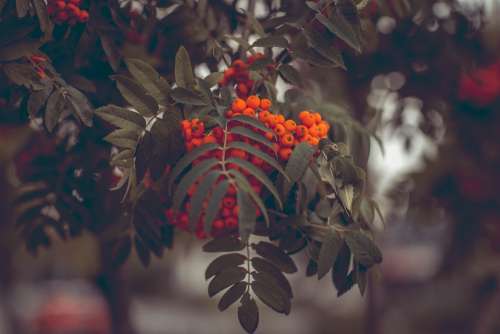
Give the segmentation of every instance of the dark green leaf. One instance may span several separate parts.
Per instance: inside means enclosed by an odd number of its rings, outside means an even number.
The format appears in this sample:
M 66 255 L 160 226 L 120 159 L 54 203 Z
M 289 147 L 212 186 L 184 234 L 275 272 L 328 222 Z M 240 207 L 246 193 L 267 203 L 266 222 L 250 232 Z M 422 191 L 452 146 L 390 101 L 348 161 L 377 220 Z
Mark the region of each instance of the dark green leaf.
M 134 130 L 140 133 L 145 129 L 146 125 L 145 119 L 138 113 L 128 109 L 112 105 L 108 105 L 96 109 L 95 114 L 106 121 L 115 126 L 119 128 L 128 129 Z
M 122 148 L 128 149 L 135 150 L 136 146 L 137 146 L 138 136 L 136 132 L 125 129 L 119 129 L 112 132 L 108 135 L 103 138 L 106 141 L 117 147 Z
M 282 271 L 286 273 L 293 273 L 297 271 L 297 267 L 291 257 L 286 254 L 279 248 L 273 244 L 266 242 L 262 241 L 255 245 L 255 251 L 261 256 L 268 260 L 274 264 Z
M 204 80 L 210 88 L 211 87 L 215 86 L 223 77 L 225 75 L 221 72 L 214 72 L 205 77 Z
M 359 231 L 348 232 L 345 236 L 346 242 L 353 254 L 356 261 L 368 268 L 378 263 L 382 262 L 382 253 L 372 240 L 367 236 L 363 233 Z
M 206 211 L 204 218 L 204 229 L 207 234 L 211 231 L 212 223 L 220 209 L 222 201 L 229 187 L 229 182 L 225 179 L 218 184 L 215 188 L 211 194 Z
M 285 276 L 280 270 L 280 269 L 270 262 L 262 258 L 258 257 L 252 257 L 251 262 L 254 269 L 260 273 L 265 273 L 271 276 L 275 280 L 277 285 L 284 291 L 289 298 L 293 298 L 293 294 L 291 286 L 289 282 Z
M 330 228 L 323 241 L 321 246 L 319 258 L 318 263 L 318 268 L 317 272 L 318 276 L 318 279 L 320 279 L 327 274 L 332 267 L 343 244 L 343 241 L 339 233 L 332 228 Z
M 206 270 L 205 275 L 205 279 L 208 279 L 226 269 L 232 267 L 236 267 L 244 263 L 247 258 L 243 255 L 238 253 L 231 253 L 229 254 L 225 254 L 218 257 L 210 263 Z
M 203 179 L 198 186 L 195 193 L 192 197 L 191 202 L 191 207 L 189 211 L 189 217 L 190 227 L 193 229 L 197 224 L 201 215 L 203 208 L 203 203 L 213 187 L 216 184 L 217 180 L 221 173 L 218 169 L 214 171 L 210 171 Z
M 17 42 L 10 44 L 9 43 L 9 47 L 4 47 L 0 48 L 0 61 L 12 61 L 36 53 L 43 43 L 37 39 L 27 39 L 25 38 Z
M 245 242 L 249 239 L 250 234 L 254 232 L 256 221 L 256 208 L 252 200 L 250 195 L 244 190 L 237 188 L 237 201 L 239 208 L 238 218 L 239 230 L 239 235 L 243 242 Z
M 73 113 L 84 125 L 88 126 L 92 126 L 93 108 L 91 106 L 89 101 L 85 95 L 76 89 L 72 87 L 66 87 L 67 94 L 65 96 L 67 103 L 67 105 L 71 108 Z
M 274 150 L 274 148 L 273 143 L 263 136 L 250 129 L 241 126 L 237 126 L 233 128 L 231 128 L 231 133 L 241 135 L 247 137 L 260 143 Z M 270 129 L 267 130 L 270 131 Z
M 113 265 L 115 268 L 119 267 L 126 261 L 130 254 L 132 246 L 132 242 L 130 237 L 129 236 L 125 236 L 114 243 L 112 249 L 112 254 L 111 252 Z
M 275 47 L 286 48 L 288 47 L 288 43 L 287 39 L 281 36 L 269 36 L 267 37 L 263 37 L 255 41 L 252 45 L 254 47 L 270 47 L 268 48 Z
M 238 318 L 241 325 L 247 333 L 254 333 L 257 328 L 259 321 L 259 315 L 258 308 L 254 300 L 251 298 L 248 292 L 244 294 L 244 295 L 241 301 L 241 304 L 238 309 Z
M 27 103 L 27 107 L 28 113 L 32 119 L 33 118 L 36 117 L 37 114 L 40 110 L 45 104 L 53 89 L 53 85 L 46 85 L 42 90 L 34 91 L 30 96 Z
M 316 275 L 317 273 L 318 267 L 317 262 L 311 259 L 310 259 L 307 266 L 306 271 L 306 277 L 310 277 Z
M 112 77 L 117 83 L 117 87 L 120 92 L 127 102 L 133 107 L 142 115 L 147 117 L 151 117 L 157 114 L 159 110 L 159 107 L 155 99 L 150 95 L 147 92 L 143 87 L 133 80 L 125 76 L 117 75 Z
M 178 212 L 186 196 L 188 189 L 197 181 L 209 170 L 218 164 L 218 160 L 213 158 L 211 159 L 203 160 L 197 165 L 192 168 L 181 180 L 175 191 L 173 198 L 173 207 L 174 212 Z
M 209 297 L 213 297 L 218 293 L 232 285 L 237 283 L 241 281 L 245 278 L 247 272 L 244 268 L 240 267 L 231 267 L 222 271 L 215 276 L 209 283 L 208 288 Z
M 227 163 L 233 163 L 246 170 L 255 177 L 267 188 L 277 201 L 279 207 L 283 209 L 283 205 L 279 193 L 273 183 L 268 177 L 268 176 L 255 166 L 249 162 L 245 160 L 238 158 L 234 158 L 232 157 L 226 160 Z
M 145 267 L 149 266 L 150 260 L 151 258 L 149 249 L 145 246 L 142 240 L 136 235 L 134 239 L 136 252 L 141 262 Z
M 26 16 L 29 10 L 30 2 L 32 1 L 28 0 L 16 0 L 16 11 L 19 18 Z
M 247 283 L 245 282 L 239 282 L 234 285 L 227 291 L 225 293 L 220 300 L 218 304 L 218 310 L 223 311 L 233 304 L 239 299 L 240 299 L 245 292 L 247 288 Z
M 316 149 L 306 142 L 302 142 L 295 147 L 289 159 L 285 168 L 285 172 L 291 182 L 285 182 L 284 193 L 286 198 L 289 192 L 293 185 L 301 179 L 313 158 Z
M 52 22 L 50 20 L 47 10 L 47 6 L 44 0 L 33 0 L 33 5 L 35 9 L 39 22 L 41 30 L 46 33 L 46 36 L 50 36 L 51 31 L 53 28 Z
M 182 87 L 178 87 L 174 89 L 173 89 L 171 93 L 172 98 L 178 102 L 185 104 L 188 104 L 198 106 L 204 106 L 208 104 L 198 92 L 188 89 Z
M 279 72 L 284 79 L 286 81 L 293 85 L 301 87 L 302 83 L 302 82 L 300 74 L 296 69 L 291 66 L 287 64 L 282 64 L 278 69 Z
M 233 122 L 239 122 L 250 125 L 256 128 L 265 132 L 267 132 L 272 131 L 261 122 L 254 117 L 252 117 L 245 115 L 238 115 L 233 117 L 228 121 Z
M 338 49 L 334 46 L 333 41 L 326 38 L 323 35 L 309 29 L 305 29 L 304 33 L 310 45 L 322 56 L 326 58 L 334 63 L 339 66 L 345 69 L 345 65 L 343 60 L 342 55 Z
M 347 278 L 348 272 L 351 261 L 351 253 L 347 245 L 344 241 L 336 259 L 333 268 L 331 272 L 332 276 L 332 281 L 334 285 L 338 292 L 342 290 L 344 286 L 348 285 Z
M 166 79 L 160 76 L 158 72 L 149 64 L 139 59 L 125 59 L 125 62 L 129 71 L 136 80 L 144 87 L 146 91 L 154 97 L 159 104 L 165 104 L 170 90 L 170 86 Z
M 235 141 L 230 143 L 227 147 L 228 149 L 233 148 L 240 149 L 245 151 L 265 161 L 275 169 L 287 179 L 289 179 L 285 172 L 277 161 L 277 160 L 270 156 L 262 150 L 258 149 L 253 146 L 249 144 L 244 142 Z
M 58 89 L 52 93 L 50 97 L 48 98 L 44 118 L 44 122 L 46 127 L 49 132 L 53 131 L 59 121 L 65 107 L 65 101 L 60 89 Z
M 226 252 L 241 251 L 245 246 L 239 239 L 235 237 L 228 236 L 226 237 L 222 237 L 216 238 L 206 243 L 203 247 L 203 251 L 208 252 Z
M 277 312 L 288 315 L 291 309 L 291 304 L 290 300 L 286 295 L 283 290 L 279 288 L 274 281 L 270 280 L 263 281 L 265 280 L 259 279 L 261 280 L 254 280 L 251 284 L 252 290 L 262 302 Z M 262 277 L 262 273 L 258 274 Z
M 194 86 L 195 82 L 193 71 L 189 55 L 186 49 L 182 45 L 179 49 L 176 55 L 175 62 L 175 77 L 176 83 L 178 87 L 186 88 Z
M 315 18 L 322 24 L 331 32 L 337 36 L 358 52 L 361 52 L 361 45 L 357 34 L 352 25 L 341 15 L 335 11 L 336 12 L 331 13 L 330 17 L 327 17 L 320 13 L 316 14 Z

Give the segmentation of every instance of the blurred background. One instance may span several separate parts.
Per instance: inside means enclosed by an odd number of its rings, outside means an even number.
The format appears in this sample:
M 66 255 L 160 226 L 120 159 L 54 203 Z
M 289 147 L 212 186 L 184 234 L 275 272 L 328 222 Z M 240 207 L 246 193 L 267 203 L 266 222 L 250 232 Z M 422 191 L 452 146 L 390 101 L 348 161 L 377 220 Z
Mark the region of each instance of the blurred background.
M 496 334 L 500 331 L 500 132 L 500 0 L 427 1 L 372 0 L 364 7 L 363 26 L 368 33 L 362 56 L 345 52 L 346 71 L 317 69 L 299 64 L 303 76 L 322 84 L 305 86 L 307 93 L 319 101 L 347 110 L 355 119 L 373 128 L 380 140 L 367 143 L 352 141 L 350 145 L 369 145 L 369 159 L 364 163 L 369 172 L 370 190 L 384 213 L 385 223 L 379 221 L 378 239 L 383 250 L 385 260 L 363 299 L 355 288 L 339 299 L 329 279 L 318 280 L 298 274 L 289 277 L 295 292 L 292 314 L 288 317 L 262 311 L 259 333 L 418 334 Z M 216 301 L 207 297 L 204 270 L 213 257 L 200 251 L 200 242 L 189 235 L 177 234 L 173 247 L 160 259 L 153 259 L 149 268 L 143 268 L 135 254 L 117 273 L 103 265 L 103 245 L 88 232 L 72 240 L 59 240 L 33 257 L 26 249 L 11 221 L 10 200 L 16 172 L 27 146 L 41 150 L 42 143 L 33 138 L 28 128 L 0 124 L 0 307 L 0 334 L 109 333 L 128 334 L 241 333 L 233 308 L 224 313 L 217 312 Z M 303 5 L 301 1 L 283 1 L 289 3 L 287 15 L 298 15 Z M 266 17 L 269 1 L 257 1 L 257 17 Z M 131 48 L 143 31 L 129 34 L 123 48 Z M 301 273 L 305 272 L 306 258 L 296 257 Z M 202 76 L 211 64 L 200 64 L 196 70 Z M 141 1 L 133 1 L 133 10 L 142 11 Z M 239 0 L 237 6 L 245 10 L 248 2 Z M 287 86 L 282 81 L 278 91 L 283 93 Z M 164 31 L 166 40 L 173 31 Z

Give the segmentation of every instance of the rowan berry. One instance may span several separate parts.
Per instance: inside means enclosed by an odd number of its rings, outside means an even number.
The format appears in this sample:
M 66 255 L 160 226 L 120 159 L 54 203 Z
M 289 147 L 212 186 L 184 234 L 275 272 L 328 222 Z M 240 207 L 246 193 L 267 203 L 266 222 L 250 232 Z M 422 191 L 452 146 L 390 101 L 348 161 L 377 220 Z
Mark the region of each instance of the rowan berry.
M 63 1 L 57 1 L 55 4 L 57 8 L 57 9 L 61 10 L 65 9 L 66 5 L 67 4 Z
M 321 123 L 317 125 L 317 127 L 319 131 L 319 135 L 320 137 L 324 137 L 327 136 L 329 129 L 329 127 L 326 122 L 322 121 Z
M 319 124 L 322 120 L 321 114 L 317 113 L 314 113 L 312 114 L 314 118 L 316 124 Z
M 239 59 L 233 62 L 232 67 L 237 71 L 239 71 L 246 70 L 247 66 L 244 61 L 243 61 Z
M 274 129 L 275 133 L 279 136 L 283 136 L 286 132 L 286 130 L 284 126 L 285 125 L 280 124 L 276 124 L 275 128 Z
M 255 110 L 251 108 L 247 108 L 243 111 L 243 115 L 248 115 L 246 116 L 254 117 L 256 114 Z
M 318 126 L 314 125 L 309 128 L 309 134 L 314 137 L 319 137 L 321 132 L 320 133 L 320 128 L 319 130 Z
M 308 143 L 312 145 L 313 146 L 315 146 L 319 144 L 319 138 L 315 137 L 314 137 L 310 136 L 312 137 L 308 140 Z
M 246 103 L 243 99 L 239 98 L 238 98 L 233 101 L 232 106 L 231 108 L 233 112 L 242 112 L 247 107 Z
M 219 230 L 220 230 L 224 229 L 225 225 L 224 221 L 220 219 L 216 220 L 215 220 L 212 225 L 214 229 Z
M 247 106 L 251 108 L 255 109 L 259 108 L 261 102 L 260 98 L 254 95 L 253 95 L 249 97 L 248 98 L 246 102 L 247 102 Z
M 287 147 L 285 148 L 281 148 L 279 151 L 279 157 L 283 160 L 288 160 L 290 157 L 292 153 L 292 149 Z
M 296 129 L 296 132 L 297 136 L 302 137 L 308 135 L 308 128 L 306 126 L 302 125 L 298 125 Z
M 239 211 L 239 206 L 235 205 L 237 206 L 234 206 L 233 211 L 232 209 L 233 216 L 234 216 L 238 217 Z
M 238 84 L 236 90 L 237 88 L 237 95 L 240 97 L 244 97 L 249 94 L 249 89 L 247 85 L 240 83 L 242 84 Z
M 279 114 L 277 114 L 275 119 L 277 124 L 283 124 L 285 121 L 285 119 L 283 115 Z
M 269 116 L 270 116 L 270 112 L 266 110 L 265 111 L 261 111 L 258 116 L 260 121 L 265 122 L 263 123 L 268 122 Z
M 266 138 L 271 141 L 273 140 L 275 136 L 273 132 L 266 132 L 265 135 Z
M 302 121 L 302 122 L 305 126 L 310 127 L 314 125 L 315 125 L 315 119 L 313 115 L 311 114 L 307 114 Z
M 264 110 L 269 110 L 272 105 L 272 103 L 269 99 L 263 98 L 265 99 L 261 99 L 260 104 L 260 108 Z
M 226 196 L 223 200 L 223 206 L 230 209 L 234 207 L 236 204 L 236 199 L 234 197 Z
M 234 229 L 238 227 L 238 219 L 233 216 L 232 216 L 225 219 L 225 227 L 229 229 Z
M 203 140 L 199 138 L 193 138 L 191 141 L 191 142 L 195 148 L 196 147 L 201 146 L 203 144 Z
M 301 120 L 303 122 L 305 118 L 309 116 L 311 114 L 307 111 L 301 111 L 299 114 L 299 120 Z
M 215 137 L 216 136 L 210 135 L 208 135 L 203 138 L 203 143 L 206 144 L 212 143 L 216 143 L 217 141 Z
M 297 126 L 295 122 L 296 121 L 290 120 L 286 120 L 284 123 L 286 130 L 291 132 L 295 131 Z
M 228 208 L 224 207 L 223 209 L 222 207 L 222 211 L 221 214 L 223 218 L 226 218 L 231 216 L 232 214 L 232 208 Z
M 284 134 L 280 139 L 281 145 L 286 147 L 290 147 L 294 145 L 295 140 L 292 134 Z

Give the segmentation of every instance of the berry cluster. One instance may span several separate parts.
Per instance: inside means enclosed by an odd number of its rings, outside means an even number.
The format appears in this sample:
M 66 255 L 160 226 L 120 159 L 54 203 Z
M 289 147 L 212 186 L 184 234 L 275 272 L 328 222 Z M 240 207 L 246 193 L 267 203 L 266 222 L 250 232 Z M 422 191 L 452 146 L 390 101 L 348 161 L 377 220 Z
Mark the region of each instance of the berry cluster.
M 71 26 L 88 21 L 89 15 L 87 11 L 80 8 L 81 0 L 48 0 L 47 9 L 48 13 L 56 24 L 62 24 L 67 22 Z
M 232 86 L 236 85 L 236 94 L 241 98 L 247 98 L 252 91 L 254 87 L 254 81 L 250 79 L 249 68 L 255 61 L 264 57 L 263 53 L 257 53 L 248 57 L 246 62 L 240 59 L 234 61 L 230 67 L 224 71 L 224 76 L 219 82 L 219 86 L 226 86 L 230 85 Z
M 290 119 L 286 120 L 283 115 L 271 114 L 270 109 L 272 105 L 270 100 L 252 95 L 245 100 L 238 98 L 233 101 L 231 109 L 226 112 L 227 119 L 242 115 L 253 117 L 261 121 L 270 130 L 266 132 L 249 125 L 241 124 L 237 119 L 229 123 L 227 131 L 219 127 L 215 127 L 210 130 L 206 129 L 205 124 L 199 119 L 186 120 L 182 121 L 183 134 L 187 151 L 189 152 L 203 144 L 216 143 L 223 147 L 235 141 L 244 142 L 271 156 L 279 156 L 280 160 L 284 162 L 288 160 L 295 145 L 301 142 L 307 142 L 314 146 L 318 144 L 320 138 L 326 137 L 329 130 L 329 124 L 321 119 L 320 114 L 304 111 L 299 114 L 301 125 Z M 222 206 L 212 224 L 212 236 L 230 233 L 237 233 L 238 227 L 238 209 L 235 186 L 230 185 L 222 202 Z M 208 152 L 193 162 L 193 166 L 208 158 L 214 158 L 222 160 L 232 157 L 246 160 L 268 174 L 272 172 L 273 167 L 260 158 L 244 150 L 232 148 L 225 151 L 219 148 Z M 184 230 L 189 230 L 189 218 L 188 213 L 191 208 L 190 198 L 196 193 L 197 187 L 202 180 L 198 180 L 188 191 L 188 198 L 182 211 L 177 214 L 171 209 L 167 211 L 167 217 L 174 226 Z M 255 140 L 230 132 L 234 126 L 243 126 L 267 138 L 273 144 L 273 148 Z M 244 175 L 256 193 L 261 194 L 263 186 L 257 178 L 243 168 L 229 162 L 225 168 L 237 170 Z M 196 236 L 201 239 L 206 238 L 202 214 L 196 228 Z M 205 200 L 204 209 L 209 204 Z M 257 217 L 261 214 L 257 209 Z

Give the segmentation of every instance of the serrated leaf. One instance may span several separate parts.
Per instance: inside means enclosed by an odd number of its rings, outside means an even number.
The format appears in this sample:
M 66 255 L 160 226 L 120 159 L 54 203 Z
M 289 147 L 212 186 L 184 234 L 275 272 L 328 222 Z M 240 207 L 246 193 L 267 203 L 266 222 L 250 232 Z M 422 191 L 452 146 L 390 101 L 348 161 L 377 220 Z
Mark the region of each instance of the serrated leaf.
M 166 79 L 160 76 L 158 72 L 149 64 L 139 59 L 132 59 L 128 58 L 130 59 L 125 59 L 125 62 L 129 71 L 136 80 L 144 87 L 146 91 L 154 97 L 159 104 L 165 104 L 170 90 L 170 86 Z
M 262 302 L 271 308 L 276 312 L 288 315 L 291 309 L 291 304 L 290 300 L 282 290 L 272 281 L 268 281 L 254 280 L 251 284 L 252 290 Z
M 67 94 L 65 94 L 65 99 L 68 105 L 71 109 L 76 118 L 80 120 L 83 124 L 89 127 L 92 126 L 93 110 L 92 106 L 91 106 L 89 101 L 85 95 L 76 89 L 68 86 L 66 89 Z
M 117 83 L 117 87 L 124 99 L 142 115 L 147 117 L 151 117 L 156 115 L 159 111 L 159 107 L 155 99 L 150 95 L 147 92 L 143 87 L 133 80 L 125 76 L 120 75 L 116 75 L 112 77 Z
M 219 160 L 213 158 L 202 161 L 197 165 L 192 168 L 181 180 L 174 193 L 173 198 L 173 203 L 172 207 L 174 212 L 178 212 L 186 196 L 188 189 L 201 177 L 209 170 L 218 164 Z
M 257 328 L 259 321 L 259 314 L 257 305 L 253 299 L 251 298 L 248 292 L 244 294 L 241 300 L 241 304 L 238 309 L 238 319 L 241 325 L 247 333 L 254 333 Z
M 309 43 L 319 54 L 332 62 L 337 65 L 345 69 L 345 64 L 343 60 L 341 52 L 334 46 L 333 41 L 326 38 L 323 35 L 309 29 L 305 29 L 304 33 Z
M 208 252 L 227 252 L 240 251 L 246 246 L 238 238 L 229 236 L 222 237 L 216 238 L 206 243 L 203 247 L 203 251 Z
M 193 71 L 190 58 L 188 52 L 182 45 L 177 52 L 175 59 L 175 77 L 176 83 L 178 87 L 186 88 L 194 86 L 195 82 Z
M 254 231 L 256 222 L 256 208 L 252 200 L 250 195 L 244 190 L 237 187 L 237 201 L 239 209 L 238 218 L 239 234 L 243 242 L 247 242 L 250 235 Z
M 192 90 L 181 87 L 177 87 L 172 90 L 171 94 L 172 98 L 178 102 L 185 104 L 193 105 L 198 106 L 205 106 L 209 104 L 204 100 L 202 96 L 196 92 Z
M 154 156 L 156 157 L 166 164 L 173 164 L 178 161 L 181 156 L 185 153 L 185 141 L 182 135 L 181 120 L 179 115 L 176 112 L 168 111 L 163 114 L 163 118 L 159 119 L 156 119 L 151 129 L 151 133 L 154 147 L 153 152 Z M 164 167 L 161 167 L 160 173 L 163 173 Z
M 346 233 L 345 238 L 347 244 L 357 262 L 368 268 L 374 265 L 382 262 L 382 253 L 372 240 L 367 236 L 363 233 L 359 231 L 351 231 Z
M 334 264 L 333 269 L 331 272 L 332 280 L 333 283 L 338 292 L 341 291 L 346 284 L 348 284 L 347 279 L 348 272 L 351 261 L 351 253 L 349 248 L 345 242 L 343 242 L 337 257 Z
M 339 233 L 332 228 L 330 228 L 323 241 L 321 246 L 320 251 L 318 262 L 318 270 L 317 268 L 318 279 L 320 279 L 328 273 L 332 267 L 336 259 L 343 244 L 343 241 Z
M 51 132 L 55 129 L 56 126 L 59 121 L 65 107 L 65 101 L 60 89 L 54 91 L 48 99 L 45 110 L 44 119 L 45 126 L 46 126 L 48 131 Z
M 245 160 L 238 158 L 230 157 L 232 158 L 227 159 L 226 162 L 235 164 L 244 169 L 251 174 L 256 178 L 266 187 L 276 200 L 280 208 L 283 208 L 283 204 L 278 191 L 271 180 L 268 177 L 268 176 L 255 166 L 249 162 Z
M 261 122 L 254 117 L 252 117 L 245 115 L 238 115 L 233 117 L 228 121 L 231 122 L 240 122 L 246 124 L 263 131 L 265 132 L 269 132 L 271 130 L 267 127 Z
M 241 281 L 245 278 L 247 272 L 244 268 L 240 267 L 231 267 L 222 271 L 215 276 L 210 282 L 208 288 L 209 297 L 212 297 L 228 287 Z
M 146 122 L 143 116 L 131 110 L 113 105 L 108 105 L 96 109 L 95 114 L 104 120 L 113 125 L 119 128 L 126 129 L 133 129 L 139 133 L 143 131 L 146 126 Z
M 47 85 L 42 89 L 31 93 L 28 99 L 27 106 L 28 113 L 32 119 L 33 118 L 36 117 L 37 114 L 47 101 L 48 97 L 49 97 L 53 90 L 53 85 Z
M 229 182 L 225 179 L 218 184 L 212 192 L 207 207 L 204 218 L 204 229 L 207 234 L 211 231 L 212 224 L 221 206 L 222 201 L 229 187 Z
M 287 39 L 281 36 L 266 36 L 268 37 L 263 37 L 255 41 L 252 45 L 254 47 L 270 47 L 268 48 L 275 47 L 286 48 L 288 47 L 288 43 Z
M 359 40 L 358 36 L 356 32 L 348 21 L 341 15 L 335 11 L 331 13 L 330 17 L 327 17 L 320 13 L 316 14 L 315 17 L 318 21 L 326 27 L 329 31 L 337 36 L 358 52 L 361 52 L 361 44 Z
M 285 168 L 285 172 L 288 177 L 290 181 L 285 183 L 284 190 L 285 198 L 287 197 L 289 192 L 293 185 L 301 179 L 310 163 L 313 157 L 316 149 L 306 142 L 302 142 L 295 147 L 289 159 Z
M 286 273 L 293 273 L 297 271 L 297 267 L 291 257 L 285 253 L 279 248 L 273 244 L 268 242 L 262 241 L 255 245 L 255 250 L 257 254 L 268 260 L 274 264 L 282 271 Z
M 301 87 L 300 86 L 302 85 L 302 81 L 300 73 L 297 70 L 291 66 L 287 64 L 282 64 L 278 69 L 279 72 L 284 79 L 286 81 L 293 85 Z
M 244 175 L 238 171 L 236 170 L 229 170 L 230 175 L 234 176 L 237 182 L 237 186 L 245 191 L 250 195 L 261 211 L 268 226 L 270 225 L 270 222 L 266 207 L 259 196 L 254 190 L 246 179 Z
M 232 267 L 236 267 L 244 263 L 247 258 L 243 255 L 238 253 L 232 253 L 230 254 L 225 254 L 218 257 L 211 262 L 208 266 L 205 273 L 205 279 L 209 280 L 208 279 L 226 269 Z
M 272 277 L 276 282 L 281 289 L 286 293 L 289 298 L 293 298 L 293 294 L 291 286 L 289 282 L 280 269 L 270 262 L 262 258 L 258 257 L 252 257 L 251 262 L 252 265 L 255 270 L 261 273 L 266 273 Z
M 219 147 L 216 143 L 210 143 L 206 144 L 197 147 L 187 154 L 182 157 L 177 163 L 171 172 L 169 178 L 170 178 L 169 183 L 169 190 L 177 178 L 192 162 L 204 154 Z
M 119 129 L 112 132 L 102 139 L 113 145 L 120 148 L 135 150 L 137 145 L 138 137 L 137 132 L 126 129 Z
M 239 149 L 243 150 L 255 156 L 256 156 L 270 165 L 287 179 L 288 177 L 283 169 L 277 161 L 277 160 L 270 156 L 262 150 L 258 149 L 253 146 L 249 144 L 244 142 L 235 141 L 230 143 L 227 147 L 228 149 L 232 148 Z
M 202 212 L 203 208 L 203 203 L 213 187 L 216 184 L 217 180 L 221 173 L 221 171 L 216 170 L 214 171 L 210 171 L 203 179 L 198 186 L 195 192 L 190 201 L 191 207 L 188 213 L 189 215 L 189 222 L 192 229 L 196 227 Z
M 225 310 L 243 296 L 247 288 L 247 283 L 245 282 L 239 282 L 234 285 L 227 291 L 225 293 L 220 300 L 218 304 L 218 308 L 221 312 Z
M 251 139 L 260 143 L 274 150 L 274 148 L 273 143 L 263 136 L 250 129 L 241 126 L 237 126 L 235 127 L 230 129 L 231 133 L 241 135 Z M 271 130 L 269 129 L 266 131 L 268 132 Z

